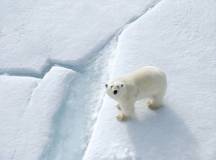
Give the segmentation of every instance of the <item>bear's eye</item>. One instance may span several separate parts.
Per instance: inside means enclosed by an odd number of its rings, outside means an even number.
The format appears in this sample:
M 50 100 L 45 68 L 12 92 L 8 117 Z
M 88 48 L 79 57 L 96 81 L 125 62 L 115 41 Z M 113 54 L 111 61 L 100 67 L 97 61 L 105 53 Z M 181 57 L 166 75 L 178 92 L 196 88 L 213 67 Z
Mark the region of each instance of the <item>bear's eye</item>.
M 111 88 L 113 88 L 113 85 L 111 85 Z
M 124 87 L 123 83 L 122 85 L 121 83 L 121 87 Z
M 108 84 L 105 84 L 106 89 L 108 86 Z

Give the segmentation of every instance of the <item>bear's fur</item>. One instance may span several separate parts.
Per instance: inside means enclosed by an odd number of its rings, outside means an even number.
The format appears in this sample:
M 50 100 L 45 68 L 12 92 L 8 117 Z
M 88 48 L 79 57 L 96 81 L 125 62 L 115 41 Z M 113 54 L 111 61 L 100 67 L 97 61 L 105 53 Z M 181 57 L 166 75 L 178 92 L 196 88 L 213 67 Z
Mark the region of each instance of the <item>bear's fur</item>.
M 166 76 L 164 72 L 158 68 L 157 67 L 149 66 L 145 66 L 129 74 L 120 77 L 106 84 L 106 93 L 112 98 L 118 102 L 117 107 L 120 112 L 117 116 L 118 121 L 119 120 L 126 120 L 128 116 L 132 116 L 134 113 L 134 105 L 136 101 L 142 99 L 146 98 L 150 98 L 151 99 L 147 102 L 150 109 L 155 109 L 159 108 L 162 102 L 162 100 L 165 94 L 167 85 Z

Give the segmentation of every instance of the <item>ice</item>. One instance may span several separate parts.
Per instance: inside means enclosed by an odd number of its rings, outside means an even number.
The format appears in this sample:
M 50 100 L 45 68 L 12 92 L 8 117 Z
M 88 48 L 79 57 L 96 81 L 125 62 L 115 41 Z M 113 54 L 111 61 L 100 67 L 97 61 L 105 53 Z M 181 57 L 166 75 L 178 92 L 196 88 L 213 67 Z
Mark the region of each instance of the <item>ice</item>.
M 61 108 L 61 109 L 56 116 L 55 121 L 54 133 L 53 140 L 48 151 L 44 156 L 44 159 L 49 160 L 62 160 L 60 159 L 68 160 L 72 159 L 81 160 L 84 152 L 87 146 L 93 130 L 94 130 L 94 125 L 103 100 L 104 92 L 104 85 L 107 78 L 108 73 L 106 69 L 108 64 L 109 57 L 111 56 L 109 52 L 111 48 L 107 47 L 102 53 L 98 54 L 98 57 L 91 63 L 83 68 L 81 73 L 77 74 L 75 78 L 72 82 L 71 87 L 69 91 L 70 93 L 65 104 Z
M 155 0 L 148 0 L 144 1 L 140 0 L 128 1 L 119 1 L 117 2 L 113 0 L 104 1 L 96 0 L 92 1 L 84 0 L 74 1 L 64 0 L 60 1 L 44 0 L 33 1 L 25 0 L 18 1 L 8 0 L 9 1 L 2 0 L 0 8 L 0 53 L 0 73 L 20 74 L 24 74 L 23 71 L 27 71 L 27 75 L 34 75 L 39 77 L 43 76 L 45 70 L 48 70 L 52 64 L 70 65 L 74 64 L 76 65 L 84 63 L 90 57 L 91 57 L 104 47 L 118 29 L 137 15 L 141 14 L 146 5 L 151 4 Z
M 143 102 L 137 104 L 137 119 L 124 123 L 117 122 L 115 118 L 116 113 L 115 104 L 110 98 L 106 97 L 96 125 L 96 127 L 84 157 L 85 160 L 102 159 L 109 159 L 110 152 L 112 152 L 114 143 L 117 143 L 119 146 L 126 147 L 136 153 L 136 159 L 152 159 L 157 160 L 166 159 L 184 159 L 193 160 L 202 159 L 213 160 L 216 154 L 215 150 L 216 142 L 215 136 L 216 110 L 215 106 L 216 102 L 216 88 L 215 90 L 216 74 L 215 65 L 216 59 L 215 52 L 216 48 L 214 44 L 216 40 L 215 30 L 216 20 L 214 17 L 216 3 L 212 1 L 205 2 L 199 1 L 188 3 L 188 1 L 174 1 L 169 0 L 161 2 L 143 16 L 126 28 L 120 36 L 117 48 L 114 52 L 117 54 L 113 71 L 112 78 L 131 71 L 145 65 L 154 65 L 160 67 L 166 72 L 168 79 L 168 89 L 163 108 L 157 111 L 150 111 Z M 118 148 L 114 151 L 118 153 Z M 103 158 L 105 154 L 107 157 Z
M 216 107 L 216 64 L 216 29 L 216 4 L 215 0 L 195 1 L 149 0 L 119 1 L 109 0 L 105 1 L 95 0 L 91 1 L 83 0 L 78 1 L 66 0 L 57 1 L 45 0 L 21 0 L 17 1 L 9 0 L 0 0 L 0 130 L 0 159 L 9 160 L 105 160 L 215 160 L 216 156 Z M 104 84 L 109 80 L 134 70 L 145 65 L 156 65 L 166 72 L 168 79 L 168 91 L 162 108 L 156 111 L 149 110 L 143 100 L 136 104 L 136 117 L 126 122 L 118 122 L 115 117 L 117 113 L 116 103 L 105 94 Z
M 5 160 L 11 159 L 13 157 L 15 150 L 16 144 L 14 139 L 16 139 L 17 134 L 20 128 L 21 122 L 22 117 L 29 102 L 32 92 L 37 85 L 39 81 L 38 79 L 32 78 L 9 76 L 1 75 L 0 78 L 0 103 L 1 101 L 0 110 L 0 159 Z
M 13 157 L 17 160 L 27 160 L 29 159 L 34 160 L 38 160 L 43 154 L 46 150 L 48 146 L 47 146 L 50 142 L 53 134 L 52 127 L 52 123 L 55 115 L 64 103 L 64 101 L 67 96 L 70 83 L 73 79 L 75 72 L 70 70 L 59 67 L 53 67 L 46 75 L 41 81 L 40 83 L 34 91 L 30 100 L 29 104 L 26 109 L 22 118 L 20 130 L 19 130 L 16 141 L 16 150 Z

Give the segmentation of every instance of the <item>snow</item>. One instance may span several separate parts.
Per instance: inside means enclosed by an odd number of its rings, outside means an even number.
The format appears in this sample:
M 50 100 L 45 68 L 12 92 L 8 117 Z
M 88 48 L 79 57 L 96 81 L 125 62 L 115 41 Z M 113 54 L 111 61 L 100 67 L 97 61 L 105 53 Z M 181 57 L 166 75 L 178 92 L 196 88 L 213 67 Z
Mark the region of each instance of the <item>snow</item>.
M 1 101 L 0 110 L 0 159 L 5 160 L 10 159 L 13 155 L 15 150 L 16 144 L 14 140 L 15 139 L 20 128 L 21 123 L 21 119 L 30 99 L 32 92 L 37 85 L 38 81 L 38 79 L 33 78 L 29 78 L 10 76 L 1 75 L 0 78 L 0 103 Z
M 49 144 L 52 135 L 52 131 L 51 127 L 53 119 L 56 113 L 60 109 L 63 104 L 68 92 L 68 88 L 75 72 L 70 70 L 59 67 L 53 67 L 46 75 L 41 81 L 37 88 L 34 91 L 28 106 L 26 109 L 22 119 L 20 130 L 17 137 L 16 151 L 13 158 L 19 160 L 24 159 L 38 160 L 46 149 L 46 145 Z
M 103 1 L 95 0 L 91 1 L 83 0 L 78 1 L 64 0 L 60 1 L 42 0 L 35 1 L 31 0 L 0 0 L 0 132 L 0 159 L 27 160 L 126 160 L 214 160 L 216 156 L 216 110 L 215 106 L 216 102 L 216 48 L 215 44 L 216 40 L 216 2 L 212 0 L 201 1 L 185 0 L 151 0 L 117 1 L 111 0 Z M 141 101 L 136 104 L 136 117 L 126 122 L 120 122 L 116 120 L 117 109 L 114 101 L 105 94 L 104 84 L 109 80 L 134 70 L 145 65 L 152 65 L 160 67 L 166 72 L 168 79 L 168 88 L 163 107 L 157 111 L 153 111 L 147 108 L 145 102 Z
M 34 1 L 24 0 L 18 1 L 8 0 L 10 1 L 2 0 L 0 8 L 0 58 L 0 73 L 23 74 L 23 70 L 28 74 L 40 77 L 44 74 L 44 71 L 48 69 L 52 63 L 57 64 L 77 65 L 84 62 L 104 47 L 104 46 L 112 37 L 117 30 L 123 25 L 142 12 L 145 6 L 149 5 L 155 0 L 148 0 L 144 1 L 140 0 L 130 1 L 121 1 L 117 2 L 113 0 L 103 1 L 98 0 L 90 1 L 87 0 L 75 1 L 64 0 L 60 1 L 45 0 Z
M 145 65 L 153 65 L 161 67 L 166 73 L 168 78 L 168 89 L 163 108 L 155 112 L 146 108 L 144 102 L 137 103 L 137 109 L 138 115 L 137 119 L 124 123 L 115 121 L 116 110 L 114 106 L 116 104 L 110 98 L 106 97 L 97 121 L 96 127 L 91 139 L 84 158 L 86 160 L 101 159 L 122 159 L 118 157 L 126 149 L 135 155 L 133 157 L 125 155 L 128 159 L 161 159 L 187 159 L 191 160 L 204 159 L 213 160 L 216 154 L 215 149 L 216 145 L 215 130 L 216 116 L 215 118 L 216 91 L 215 87 L 216 77 L 216 73 L 215 66 L 216 62 L 215 49 L 216 51 L 215 43 L 216 39 L 215 30 L 216 21 L 215 16 L 215 9 L 216 3 L 212 1 L 204 2 L 198 1 L 191 3 L 187 1 L 175 1 L 167 0 L 160 3 L 147 13 L 125 29 L 119 38 L 117 49 L 113 52 L 117 54 L 113 68 L 113 73 L 111 79 L 120 75 L 131 71 Z M 113 154 L 113 158 L 109 157 Z
M 55 122 L 53 141 L 50 148 L 44 156 L 44 159 L 49 160 L 58 160 L 65 159 L 63 160 L 76 159 L 82 159 L 84 152 L 88 144 L 89 139 L 94 128 L 94 124 L 102 102 L 104 94 L 104 83 L 107 78 L 107 73 L 106 68 L 108 64 L 107 60 L 108 60 L 110 56 L 109 52 L 111 48 L 107 46 L 98 56 L 93 62 L 81 69 L 84 71 L 78 74 L 77 74 L 75 78 L 72 83 L 69 93 L 70 93 L 65 103 L 56 117 Z

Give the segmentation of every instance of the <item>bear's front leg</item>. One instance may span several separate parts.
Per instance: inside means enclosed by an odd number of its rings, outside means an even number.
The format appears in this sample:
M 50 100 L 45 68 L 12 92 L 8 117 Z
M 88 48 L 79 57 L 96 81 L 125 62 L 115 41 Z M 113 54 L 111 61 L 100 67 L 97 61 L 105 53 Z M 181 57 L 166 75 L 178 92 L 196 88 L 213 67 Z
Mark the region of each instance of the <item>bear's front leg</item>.
M 120 112 L 121 110 L 120 104 L 116 104 L 116 107 Z
M 123 113 L 121 112 L 116 116 L 117 120 L 122 121 L 126 121 L 127 120 L 127 116 Z
M 134 106 L 135 102 L 132 100 L 130 100 L 127 104 L 126 106 L 125 104 L 125 111 L 127 115 L 132 117 L 133 115 L 134 117 L 135 111 L 135 107 Z
M 119 114 L 116 116 L 117 120 L 122 121 L 128 120 L 127 119 L 127 117 L 123 112 L 121 108 L 120 104 L 117 104 L 116 106 L 119 111 Z
M 132 117 L 134 114 L 134 104 L 133 100 L 132 102 L 130 101 L 125 102 L 127 103 L 121 103 L 120 108 L 121 110 L 119 111 L 121 111 L 119 115 L 117 115 L 117 119 L 123 121 L 128 120 L 128 118 Z

